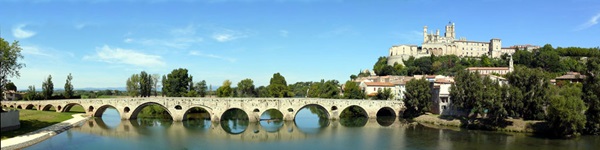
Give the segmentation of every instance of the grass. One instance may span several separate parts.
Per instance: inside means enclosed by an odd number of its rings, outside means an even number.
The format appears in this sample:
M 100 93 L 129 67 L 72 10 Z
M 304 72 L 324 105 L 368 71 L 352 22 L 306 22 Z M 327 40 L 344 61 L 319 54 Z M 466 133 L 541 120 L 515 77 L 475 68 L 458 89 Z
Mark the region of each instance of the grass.
M 77 105 L 72 108 L 70 112 L 66 112 L 60 113 L 53 111 L 47 111 L 27 110 L 21 109 L 19 110 L 20 128 L 16 130 L 4 132 L 1 133 L 1 138 L 2 140 L 29 133 L 30 132 L 38 130 L 69 119 L 73 118 L 72 115 L 77 113 L 81 113 L 85 112 L 81 106 Z

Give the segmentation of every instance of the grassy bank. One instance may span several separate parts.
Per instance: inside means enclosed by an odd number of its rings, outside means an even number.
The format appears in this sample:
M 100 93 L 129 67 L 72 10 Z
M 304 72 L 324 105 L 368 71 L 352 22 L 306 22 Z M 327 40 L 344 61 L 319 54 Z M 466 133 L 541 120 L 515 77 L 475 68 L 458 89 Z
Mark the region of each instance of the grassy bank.
M 4 132 L 1 133 L 1 138 L 2 140 L 13 137 L 29 133 L 30 132 L 35 131 L 54 124 L 73 118 L 72 115 L 78 113 L 85 113 L 84 109 L 81 106 L 77 105 L 72 108 L 70 112 L 59 113 L 55 111 L 47 111 L 27 110 L 21 109 L 19 110 L 20 128 L 16 130 Z
M 506 126 L 497 126 L 491 127 L 493 126 L 486 125 L 479 120 L 477 120 L 472 124 L 466 127 L 466 119 L 457 118 L 441 116 L 433 114 L 426 114 L 415 118 L 413 120 L 420 123 L 431 124 L 439 126 L 445 126 L 466 128 L 473 129 L 492 130 L 496 131 L 513 132 L 527 132 L 529 133 L 534 132 L 537 130 L 543 129 L 543 127 L 540 127 L 543 121 L 527 121 L 520 119 L 506 119 Z

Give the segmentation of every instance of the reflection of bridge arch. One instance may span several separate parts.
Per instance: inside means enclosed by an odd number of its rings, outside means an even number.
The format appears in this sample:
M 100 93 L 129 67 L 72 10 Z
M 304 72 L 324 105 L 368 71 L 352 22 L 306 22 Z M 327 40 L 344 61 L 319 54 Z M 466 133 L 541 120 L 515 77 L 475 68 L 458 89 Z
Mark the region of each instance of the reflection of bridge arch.
M 248 114 L 250 122 L 256 122 L 264 111 L 271 109 L 279 110 L 283 115 L 285 120 L 294 120 L 298 111 L 308 105 L 316 105 L 322 107 L 327 113 L 329 119 L 339 119 L 339 111 L 353 105 L 359 106 L 365 110 L 369 118 L 377 118 L 376 114 L 381 108 L 388 107 L 392 110 L 395 116 L 399 116 L 399 113 L 405 109 L 402 101 L 384 101 L 362 100 L 335 99 L 297 98 L 181 98 L 161 97 L 157 98 L 128 98 L 106 99 L 85 99 L 51 100 L 29 101 L 2 101 L 0 104 L 10 106 L 21 106 L 21 108 L 29 108 L 34 107 L 38 110 L 47 110 L 46 106 L 60 106 L 63 108 L 55 108 L 57 112 L 61 112 L 66 111 L 69 106 L 78 104 L 85 108 L 87 114 L 91 116 L 100 117 L 106 108 L 110 106 L 116 108 L 122 119 L 135 119 L 143 106 L 151 104 L 157 104 L 164 108 L 172 117 L 174 121 L 182 121 L 187 110 L 194 107 L 201 107 L 208 111 L 212 121 L 219 121 L 222 114 L 227 110 L 231 108 L 239 108 Z
M 189 114 L 191 110 L 195 108 L 199 108 L 203 110 L 207 111 L 208 115 L 208 119 L 211 119 L 213 114 L 210 109 L 209 107 L 197 105 L 198 106 L 190 106 L 189 108 L 185 109 L 185 113 L 183 115 L 182 121 L 184 121 L 188 119 L 187 115 Z
M 322 110 L 324 111 L 324 115 L 326 116 L 318 116 L 320 117 L 329 118 L 330 114 L 330 112 L 324 107 L 318 104 L 308 104 L 306 105 L 305 105 L 299 108 L 300 109 L 295 109 L 297 110 L 294 115 L 294 118 L 296 118 L 296 117 L 300 111 L 301 110 L 308 107 L 313 106 L 317 107 L 317 109 Z

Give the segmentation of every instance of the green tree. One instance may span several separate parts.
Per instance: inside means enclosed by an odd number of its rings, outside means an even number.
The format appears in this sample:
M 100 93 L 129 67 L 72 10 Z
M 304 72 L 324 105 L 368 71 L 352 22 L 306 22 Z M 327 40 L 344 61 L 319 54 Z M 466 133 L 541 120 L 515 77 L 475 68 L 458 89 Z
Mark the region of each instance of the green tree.
M 586 78 L 583 84 L 582 94 L 582 98 L 588 108 L 585 113 L 587 120 L 585 129 L 586 133 L 596 135 L 600 135 L 600 58 L 590 58 L 587 63 L 587 67 Z
M 330 80 L 326 81 L 322 79 L 320 82 L 315 82 L 313 83 L 308 91 L 308 97 L 327 98 L 338 98 L 340 94 L 339 83 L 337 80 Z
M 377 91 L 377 95 L 374 97 L 372 98 L 375 100 L 390 100 L 394 98 L 394 94 L 393 96 L 391 88 L 385 88 L 382 90 L 383 89 L 378 89 Z
M 289 87 L 292 91 L 294 96 L 297 97 L 307 97 L 307 93 L 309 89 L 313 83 L 314 82 L 296 82 L 296 83 L 289 85 Z
M 508 116 L 508 112 L 505 107 L 506 102 L 506 98 L 502 98 L 502 89 L 499 84 L 495 81 L 491 80 L 489 76 L 485 76 L 482 81 L 483 87 L 480 91 L 482 93 L 482 97 L 479 101 L 483 101 L 484 111 L 487 115 L 489 121 L 491 121 L 492 125 L 503 125 L 505 121 Z
M 218 88 L 216 92 L 217 92 L 217 96 L 220 97 L 231 97 L 233 93 L 233 91 L 231 87 L 231 81 L 229 80 L 225 80 L 222 85 L 222 86 Z
M 253 80 L 249 79 L 243 79 L 245 80 L 241 80 L 237 85 L 237 92 L 239 97 L 254 97 L 256 96 L 255 87 L 253 83 Z
M 175 69 L 170 73 L 166 76 L 166 79 L 163 79 L 163 92 L 166 96 L 171 97 L 181 97 L 185 95 L 190 89 L 190 84 L 188 84 L 192 81 L 192 77 L 188 75 L 188 71 L 187 69 L 179 68 L 180 69 Z
M 506 75 L 510 85 L 515 87 L 519 89 L 523 95 L 523 99 L 520 100 L 523 101 L 523 110 L 520 115 L 527 120 L 544 120 L 545 114 L 543 108 L 547 104 L 549 85 L 549 81 L 543 70 L 539 69 L 540 68 L 532 69 L 527 68 L 520 66 L 516 66 L 514 71 Z
M 365 93 L 361 90 L 358 84 L 358 83 L 351 81 L 347 81 L 344 85 L 344 92 L 343 90 L 344 98 L 347 99 L 362 99 L 366 98 L 366 97 Z
M 585 105 L 583 101 L 579 97 L 571 96 L 566 97 L 561 95 L 555 95 L 550 97 L 550 105 L 548 109 L 547 121 L 552 133 L 556 136 L 566 137 L 570 137 L 579 133 L 585 127 L 586 119 L 585 115 L 583 113 L 585 110 Z
M 36 99 L 36 95 L 37 93 L 35 87 L 35 85 L 32 85 L 28 87 L 28 90 L 26 94 L 25 95 L 25 99 L 28 100 L 34 100 Z
M 161 94 L 163 97 L 166 96 L 166 85 L 168 84 L 167 81 L 166 75 L 163 75 L 162 77 L 161 84 L 162 88 L 161 89 Z
M 203 80 L 197 83 L 196 84 L 196 90 L 197 90 L 200 97 L 205 97 L 207 94 L 207 87 L 206 82 L 207 81 Z
M 506 98 L 505 109 L 506 111 L 507 109 L 508 116 L 516 118 L 521 118 L 522 116 L 523 109 L 524 105 L 523 100 L 524 99 L 522 91 L 517 87 L 513 86 L 503 86 L 502 89 L 502 98 Z
M 64 97 L 68 99 L 74 96 L 74 88 L 72 84 L 72 80 L 73 78 L 70 72 L 69 75 L 67 77 L 66 82 L 64 86 Z
M 547 71 L 552 72 L 561 72 L 565 70 L 564 64 L 560 63 L 557 63 L 561 61 L 560 57 L 557 51 L 556 51 L 548 44 L 541 49 L 540 50 L 535 56 L 535 60 L 534 63 L 536 67 L 540 67 Z
M 387 63 L 387 57 L 383 56 L 380 56 L 377 61 L 374 65 L 373 67 L 373 71 L 374 71 L 376 75 L 381 76 L 389 75 L 390 72 L 389 68 L 385 68 L 388 66 Z M 388 70 L 383 70 L 386 69 Z
M 143 97 L 149 97 L 152 95 L 152 91 L 153 87 L 152 79 L 151 75 L 147 73 L 144 71 L 142 71 L 139 75 L 140 78 L 139 83 L 140 96 Z
M 8 82 L 5 87 L 6 87 L 6 90 L 11 91 L 12 90 L 13 91 L 17 91 L 17 89 L 16 85 L 12 82 Z
M 45 100 L 46 98 L 46 100 L 51 98 L 53 93 L 53 84 L 51 75 L 49 75 L 47 79 L 43 82 L 42 87 L 42 91 L 43 89 L 42 93 L 44 97 Z
M 528 67 L 532 67 L 533 62 L 535 59 L 534 60 L 534 56 L 531 52 L 524 50 L 517 50 L 513 55 L 513 59 L 515 64 L 520 64 Z
M 453 100 L 451 102 L 453 106 L 463 111 L 467 111 L 469 114 L 473 114 L 473 116 L 477 116 L 479 114 L 483 114 L 485 109 L 486 103 L 482 100 L 483 96 L 482 90 L 484 87 L 482 80 L 478 72 L 472 73 L 464 70 L 459 72 L 458 72 L 454 79 L 455 83 L 451 86 L 450 91 L 450 96 Z
M 2 55 L 0 61 L 0 99 L 4 98 L 3 94 L 5 89 L 5 86 L 8 82 L 8 78 L 16 77 L 20 77 L 20 75 L 19 70 L 24 67 L 25 67 L 25 64 L 21 63 L 18 62 L 18 59 L 22 59 L 24 58 L 21 54 L 22 49 L 19 45 L 18 41 L 15 41 L 11 44 L 8 43 L 4 38 L 0 38 L 0 51 L 1 51 L 0 55 Z
M 279 73 L 275 73 L 271 79 L 270 78 L 270 83 L 268 87 L 267 87 L 271 96 L 274 97 L 291 97 L 293 96 L 292 93 L 287 85 L 287 83 L 284 77 Z
M 430 111 L 430 106 L 432 105 L 431 98 L 432 97 L 430 83 L 423 78 L 419 79 L 412 79 L 406 83 L 406 90 L 404 93 L 405 97 L 404 102 L 406 109 L 404 113 L 404 117 L 409 118 L 413 118 L 425 113 L 426 112 Z
M 140 96 L 140 76 L 139 74 L 134 74 L 129 78 L 128 78 L 126 82 L 126 86 L 127 92 L 129 96 L 134 97 Z
M 271 94 L 269 92 L 267 87 L 264 86 L 260 86 L 257 88 L 256 89 L 258 96 L 259 97 L 271 97 Z

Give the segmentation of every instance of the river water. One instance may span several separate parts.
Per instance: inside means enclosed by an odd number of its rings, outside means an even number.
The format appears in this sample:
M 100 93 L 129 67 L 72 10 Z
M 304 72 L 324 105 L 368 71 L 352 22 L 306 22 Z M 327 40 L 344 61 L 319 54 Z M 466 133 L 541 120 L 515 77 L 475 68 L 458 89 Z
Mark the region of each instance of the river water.
M 373 150 L 386 149 L 433 149 L 450 150 L 479 149 L 488 150 L 497 149 L 518 150 L 522 149 L 527 150 L 550 149 L 573 150 L 578 149 L 591 150 L 600 148 L 600 136 L 584 136 L 570 140 L 538 138 L 524 133 L 507 133 L 467 130 L 455 128 L 441 128 L 411 123 L 393 118 L 373 119 L 354 118 L 335 121 L 320 119 L 308 111 L 300 111 L 295 121 L 283 121 L 271 120 L 252 123 L 245 121 L 232 120 L 215 123 L 205 120 L 199 120 L 176 122 L 165 120 L 154 119 L 120 120 L 118 112 L 113 109 L 107 109 L 102 118 L 90 119 L 89 121 L 26 149 L 86 149 L 112 150 L 123 149 L 278 149 L 284 150 L 357 149 Z

